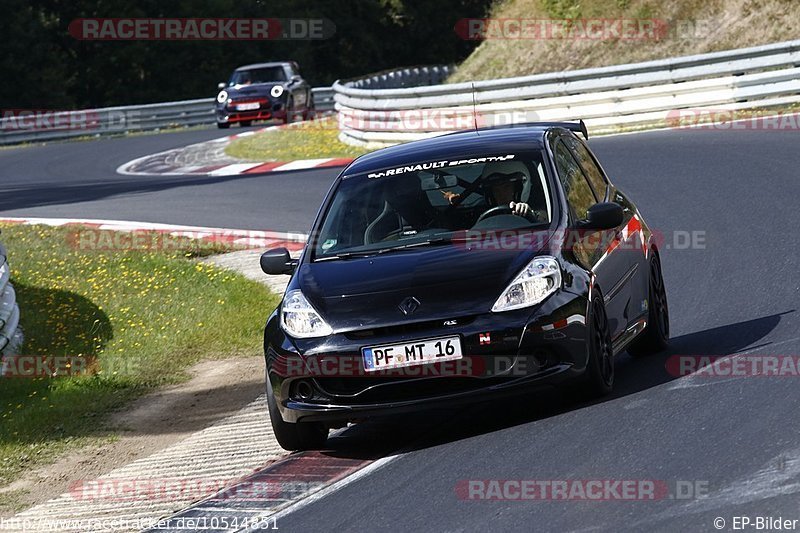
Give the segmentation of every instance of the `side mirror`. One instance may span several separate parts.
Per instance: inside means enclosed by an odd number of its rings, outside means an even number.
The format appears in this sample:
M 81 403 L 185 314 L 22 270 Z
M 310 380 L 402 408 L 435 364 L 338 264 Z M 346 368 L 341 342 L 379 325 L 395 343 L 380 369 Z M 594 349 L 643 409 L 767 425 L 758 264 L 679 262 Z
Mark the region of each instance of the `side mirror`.
M 297 266 L 298 261 L 291 258 L 288 249 L 281 247 L 269 250 L 263 253 L 260 258 L 260 264 L 262 271 L 266 274 L 271 275 L 292 274 Z
M 224 82 L 220 82 L 217 87 L 218 87 L 219 90 L 223 90 L 226 86 L 226 83 Z
M 299 83 L 302 79 L 299 75 L 293 75 L 291 78 L 291 82 L 295 83 Z
M 614 228 L 618 226 L 622 223 L 624 216 L 622 207 L 618 204 L 611 202 L 601 202 L 590 207 L 587 212 L 587 219 L 581 223 L 581 229 L 601 230 L 605 230 Z

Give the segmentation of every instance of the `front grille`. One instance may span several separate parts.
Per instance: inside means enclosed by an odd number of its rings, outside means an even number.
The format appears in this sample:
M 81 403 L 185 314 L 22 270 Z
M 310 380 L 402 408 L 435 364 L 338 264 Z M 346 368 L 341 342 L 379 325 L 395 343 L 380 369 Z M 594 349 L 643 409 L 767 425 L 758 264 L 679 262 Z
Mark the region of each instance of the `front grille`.
M 240 99 L 236 100 L 236 99 L 231 101 L 230 105 L 235 105 L 249 103 L 257 103 L 262 104 L 270 102 L 265 98 L 248 98 L 246 99 Z
M 398 377 L 388 378 L 352 377 L 354 378 L 319 378 L 315 380 L 320 389 L 329 395 L 336 396 L 335 403 L 348 404 L 382 403 L 430 398 L 463 392 L 468 392 L 504 382 L 508 378 L 486 378 L 482 379 L 466 377 L 437 377 L 421 379 L 414 379 Z M 377 387 L 364 391 L 369 387 L 376 385 L 386 385 Z M 352 396 L 360 392 L 357 396 Z

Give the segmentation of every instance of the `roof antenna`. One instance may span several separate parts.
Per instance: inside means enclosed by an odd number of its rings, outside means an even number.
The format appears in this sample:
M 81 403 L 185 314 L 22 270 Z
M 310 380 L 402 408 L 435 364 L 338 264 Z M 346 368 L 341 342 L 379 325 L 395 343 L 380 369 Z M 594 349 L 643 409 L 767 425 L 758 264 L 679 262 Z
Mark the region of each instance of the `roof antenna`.
M 473 113 L 473 120 L 474 126 L 476 133 L 478 130 L 478 126 L 477 115 L 476 102 L 474 82 L 471 82 L 472 93 Z

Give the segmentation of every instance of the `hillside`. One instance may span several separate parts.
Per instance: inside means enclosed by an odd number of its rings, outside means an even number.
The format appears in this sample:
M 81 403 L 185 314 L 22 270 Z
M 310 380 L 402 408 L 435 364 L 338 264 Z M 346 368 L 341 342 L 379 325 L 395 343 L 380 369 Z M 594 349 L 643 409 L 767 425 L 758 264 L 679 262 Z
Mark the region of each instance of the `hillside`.
M 613 0 L 501 0 L 491 10 L 490 17 L 497 19 L 614 19 L 657 20 L 657 38 L 621 39 L 575 39 L 571 38 L 521 39 L 496 38 L 484 40 L 462 64 L 448 82 L 502 78 L 548 72 L 604 66 L 745 47 L 800 38 L 800 4 L 797 0 Z M 513 35 L 497 29 L 501 26 L 486 25 L 486 30 L 496 36 Z

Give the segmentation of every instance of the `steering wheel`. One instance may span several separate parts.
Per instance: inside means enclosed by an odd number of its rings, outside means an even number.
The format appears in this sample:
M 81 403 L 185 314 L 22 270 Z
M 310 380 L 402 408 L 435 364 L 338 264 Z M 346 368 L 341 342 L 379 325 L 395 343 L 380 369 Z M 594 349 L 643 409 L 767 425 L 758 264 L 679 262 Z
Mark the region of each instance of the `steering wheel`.
M 533 222 L 537 221 L 538 215 L 536 211 L 529 211 L 526 216 L 514 214 L 511 208 L 509 205 L 501 205 L 489 209 L 480 215 L 475 224 L 479 223 L 487 218 L 502 214 L 513 214 L 521 217 Z
M 489 209 L 480 215 L 476 222 L 476 224 L 482 221 L 487 218 L 502 214 L 512 214 L 512 209 L 507 205 L 501 205 Z

